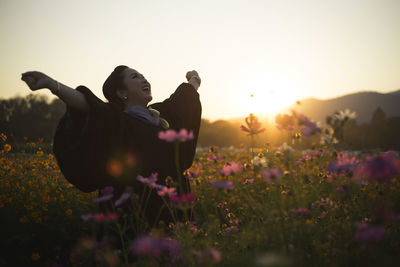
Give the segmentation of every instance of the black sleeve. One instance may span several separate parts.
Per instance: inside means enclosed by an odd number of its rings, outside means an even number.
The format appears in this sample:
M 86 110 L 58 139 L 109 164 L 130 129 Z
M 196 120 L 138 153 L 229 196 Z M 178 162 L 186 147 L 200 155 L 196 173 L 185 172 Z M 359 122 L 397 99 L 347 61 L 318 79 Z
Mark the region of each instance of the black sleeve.
M 84 95 L 89 106 L 89 113 L 82 113 L 67 106 L 67 110 L 57 126 L 53 142 L 53 151 L 61 171 L 67 180 L 81 190 L 85 192 L 91 192 L 109 183 L 105 174 L 105 167 L 106 157 L 111 147 L 113 138 L 118 138 L 118 129 L 120 129 L 121 117 L 116 109 L 109 104 L 102 101 L 93 94 L 89 89 L 84 86 L 79 86 L 75 89 L 79 91 Z
M 169 123 L 171 129 L 178 131 L 183 128 L 187 129 L 189 131 L 193 131 L 194 135 L 194 140 L 186 142 L 180 145 L 180 151 L 181 165 L 184 169 L 180 171 L 185 170 L 190 167 L 194 159 L 198 136 L 200 127 L 202 108 L 199 95 L 198 93 L 192 85 L 188 83 L 182 83 L 169 98 L 159 103 L 152 104 L 151 107 L 159 111 L 160 111 L 160 117 L 165 118 Z

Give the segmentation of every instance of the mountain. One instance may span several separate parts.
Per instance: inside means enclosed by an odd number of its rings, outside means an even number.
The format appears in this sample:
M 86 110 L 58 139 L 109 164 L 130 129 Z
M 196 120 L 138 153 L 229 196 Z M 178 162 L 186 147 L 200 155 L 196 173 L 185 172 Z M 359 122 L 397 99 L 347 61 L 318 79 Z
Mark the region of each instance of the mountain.
M 356 119 L 357 123 L 365 123 L 370 121 L 375 110 L 379 107 L 385 112 L 387 118 L 390 117 L 400 116 L 400 90 L 384 94 L 375 92 L 360 92 L 326 100 L 321 100 L 313 98 L 308 98 L 300 101 L 300 104 L 289 107 L 288 110 L 293 109 L 309 117 L 315 121 L 319 121 L 325 123 L 327 116 L 332 114 L 337 111 L 346 109 L 346 108 L 357 113 Z

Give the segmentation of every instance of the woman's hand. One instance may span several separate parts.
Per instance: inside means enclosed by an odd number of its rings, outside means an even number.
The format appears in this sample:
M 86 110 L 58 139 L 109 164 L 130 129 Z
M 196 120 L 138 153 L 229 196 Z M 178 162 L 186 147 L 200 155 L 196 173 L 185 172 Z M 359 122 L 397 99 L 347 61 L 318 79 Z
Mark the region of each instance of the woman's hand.
M 21 80 L 23 80 L 28 86 L 32 91 L 34 91 L 45 88 L 52 88 L 56 82 L 51 78 L 45 74 L 41 72 L 35 71 L 30 71 L 22 74 Z
M 197 90 L 201 83 L 201 80 L 198 74 L 194 69 L 193 71 L 191 71 L 187 72 L 186 77 L 187 81 L 192 85 L 194 86 L 196 90 Z

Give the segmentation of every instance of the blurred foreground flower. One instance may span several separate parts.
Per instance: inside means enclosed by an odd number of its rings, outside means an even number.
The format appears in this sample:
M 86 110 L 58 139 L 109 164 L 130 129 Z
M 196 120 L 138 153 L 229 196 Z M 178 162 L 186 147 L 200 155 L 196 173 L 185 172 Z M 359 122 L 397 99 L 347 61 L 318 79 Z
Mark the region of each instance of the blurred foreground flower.
M 226 189 L 231 190 L 235 188 L 235 187 L 231 180 L 230 182 L 229 180 L 227 181 L 219 181 L 212 183 L 211 182 L 211 186 L 214 188 L 221 189 Z
M 365 224 L 361 225 L 362 224 L 358 225 L 359 230 L 355 235 L 355 240 L 359 242 L 378 242 L 382 240 L 383 240 L 385 233 L 384 227 L 382 226 L 369 226 Z
M 187 129 L 182 129 L 178 132 L 172 129 L 171 129 L 164 131 L 160 131 L 158 135 L 159 139 L 164 140 L 167 142 L 173 142 L 178 141 L 183 142 L 194 139 L 193 131 L 188 132 Z
M 262 177 L 263 177 L 268 184 L 275 183 L 280 183 L 279 180 L 283 175 L 283 171 L 281 169 L 275 168 L 273 169 L 268 169 L 261 172 Z
M 226 176 L 233 174 L 235 174 L 241 171 L 242 167 L 242 166 L 233 161 L 232 161 L 229 163 L 225 164 L 223 168 L 222 167 L 221 172 L 220 170 L 221 175 Z
M 337 161 L 331 162 L 327 168 L 326 170 L 329 172 L 333 173 L 338 174 L 350 171 L 353 171 L 356 167 L 358 163 L 357 159 L 355 157 L 351 157 L 346 153 L 341 153 L 337 155 Z
M 355 170 L 354 179 L 359 181 L 360 179 L 364 178 L 370 181 L 375 180 L 381 182 L 387 182 L 396 176 L 400 175 L 400 161 L 395 155 L 395 154 L 392 150 L 381 155 L 375 156 L 368 156 L 365 162 Z
M 251 113 L 250 114 L 249 116 L 245 118 L 245 120 L 247 127 L 242 125 L 240 126 L 241 130 L 248 133 L 248 136 L 253 135 L 255 135 L 261 133 L 265 131 L 265 128 L 261 128 L 261 124 L 258 120 L 258 118 Z
M 181 253 L 181 246 L 177 240 L 169 238 L 160 238 L 149 236 L 142 236 L 137 238 L 133 242 L 131 246 L 131 250 L 133 254 L 141 256 L 149 256 L 158 259 L 164 254 L 169 254 L 177 256 Z
M 203 262 L 212 261 L 216 263 L 220 262 L 222 257 L 221 256 L 221 252 L 214 248 L 208 248 L 201 251 L 193 251 L 194 254 L 199 258 L 200 262 Z
M 178 196 L 174 195 L 170 195 L 169 198 L 169 199 L 171 203 L 180 204 L 192 204 L 195 200 L 196 197 L 195 196 L 193 193 L 188 193 Z
M 356 112 L 353 112 L 348 109 L 344 109 L 346 110 L 341 110 L 338 112 L 337 112 L 334 114 L 335 118 L 341 121 L 346 121 L 351 119 L 355 119 L 357 116 Z
M 265 157 L 261 157 L 258 156 L 254 157 L 251 161 L 252 164 L 257 167 L 261 167 L 265 168 L 268 167 L 268 163 L 266 158 Z

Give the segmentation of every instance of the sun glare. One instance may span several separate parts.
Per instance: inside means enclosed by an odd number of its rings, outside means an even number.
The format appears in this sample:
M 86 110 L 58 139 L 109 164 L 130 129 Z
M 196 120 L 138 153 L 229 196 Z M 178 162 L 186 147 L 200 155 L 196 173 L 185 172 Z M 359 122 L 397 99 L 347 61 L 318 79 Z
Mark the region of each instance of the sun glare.
M 250 87 L 242 91 L 241 101 L 243 104 L 243 111 L 244 115 L 248 115 L 249 113 L 266 115 L 270 117 L 273 117 L 281 111 L 291 105 L 295 103 L 299 98 L 299 94 L 298 90 L 294 85 L 289 82 L 283 80 L 261 79 L 258 81 L 254 81 Z

